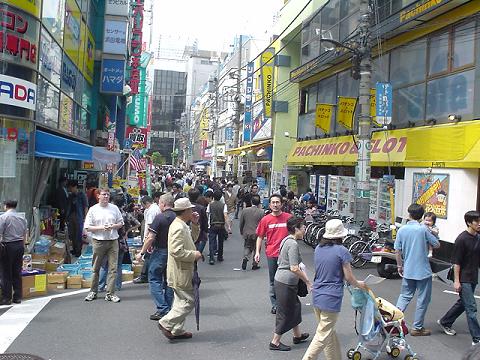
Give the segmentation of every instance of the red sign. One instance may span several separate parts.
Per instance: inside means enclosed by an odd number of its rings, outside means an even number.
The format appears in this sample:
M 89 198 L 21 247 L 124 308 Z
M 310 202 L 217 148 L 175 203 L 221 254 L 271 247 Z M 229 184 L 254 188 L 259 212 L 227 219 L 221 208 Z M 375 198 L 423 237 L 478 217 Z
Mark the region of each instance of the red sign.
M 132 142 L 132 148 L 146 148 L 147 146 L 147 139 L 148 129 L 144 128 L 140 128 L 129 126 L 128 126 L 126 130 L 126 138 L 130 139 Z
M 132 25 L 132 32 L 130 44 L 130 55 L 131 53 L 130 62 L 130 74 L 129 85 L 131 89 L 131 94 L 134 95 L 139 93 L 138 89 L 140 81 L 140 68 L 142 49 L 143 44 L 142 40 L 143 32 L 142 33 L 144 14 L 144 0 L 133 0 L 132 3 L 133 8 L 132 13 L 133 24 Z

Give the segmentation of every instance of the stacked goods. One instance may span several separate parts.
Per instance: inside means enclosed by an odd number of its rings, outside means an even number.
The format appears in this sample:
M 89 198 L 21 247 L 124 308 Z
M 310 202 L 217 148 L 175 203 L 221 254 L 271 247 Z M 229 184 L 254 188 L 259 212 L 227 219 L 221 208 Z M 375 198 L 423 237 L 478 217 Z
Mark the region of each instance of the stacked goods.
M 81 275 L 69 275 L 67 278 L 67 289 L 78 289 L 82 288 L 82 284 L 83 276 Z
M 26 299 L 37 296 L 46 295 L 47 293 L 47 283 L 45 271 L 36 269 L 29 271 L 22 271 L 22 298 Z
M 47 274 L 47 287 L 49 291 L 52 290 L 62 290 L 66 288 L 66 284 L 68 275 L 68 272 L 53 272 Z

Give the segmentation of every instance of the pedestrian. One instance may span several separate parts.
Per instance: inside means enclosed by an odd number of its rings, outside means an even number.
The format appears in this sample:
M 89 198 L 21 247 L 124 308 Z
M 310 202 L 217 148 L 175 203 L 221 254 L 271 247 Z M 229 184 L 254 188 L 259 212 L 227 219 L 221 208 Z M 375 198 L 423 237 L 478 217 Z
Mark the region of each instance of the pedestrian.
M 150 320 L 159 320 L 170 311 L 173 301 L 173 290 L 167 286 L 166 279 L 166 273 L 168 253 L 168 233 L 170 225 L 176 217 L 175 213 L 172 209 L 174 205 L 173 195 L 169 194 L 165 194 L 160 197 L 159 204 L 161 213 L 157 215 L 148 229 L 147 237 L 143 245 L 141 250 L 137 255 L 137 261 L 141 259 L 151 247 L 153 249 L 150 254 L 150 260 L 148 278 L 150 286 L 150 291 L 156 307 L 156 312 L 150 316 Z
M 236 196 L 233 192 L 233 185 L 232 183 L 228 183 L 224 194 L 224 200 L 225 204 L 227 207 L 227 214 L 229 219 L 229 223 L 232 224 L 234 219 L 236 207 L 236 200 L 237 200 Z M 230 235 L 231 233 L 231 227 L 229 233 Z
M 100 189 L 100 194 L 99 203 L 90 208 L 87 214 L 84 226 L 85 230 L 92 233 L 93 261 L 93 274 L 92 283 L 89 294 L 86 296 L 85 301 L 92 301 L 97 298 L 99 279 L 99 272 L 105 257 L 108 261 L 109 266 L 107 280 L 107 292 L 105 297 L 105 301 L 120 302 L 120 298 L 115 293 L 115 281 L 117 273 L 118 254 L 119 250 L 118 239 L 119 238 L 118 229 L 124 226 L 123 218 L 119 209 L 116 205 L 109 203 L 110 195 L 109 188 Z
M 302 240 L 305 232 L 305 224 L 302 218 L 291 217 L 287 222 L 287 228 L 289 235 L 281 241 L 280 252 L 278 259 L 278 268 L 275 275 L 274 286 L 277 303 L 276 321 L 274 334 L 272 340 L 269 345 L 270 350 L 288 351 L 292 348 L 280 342 L 282 335 L 290 330 L 293 330 L 293 343 L 298 344 L 304 342 L 309 337 L 309 333 L 301 333 L 299 325 L 302 321 L 301 310 L 301 305 L 298 295 L 298 287 L 299 279 L 303 281 L 307 286 L 307 288 L 311 288 L 311 284 L 307 275 L 302 269 L 302 260 L 297 241 Z
M 408 207 L 409 221 L 399 229 L 394 245 L 396 252 L 396 259 L 399 274 L 403 277 L 402 282 L 401 292 L 396 305 L 403 313 L 418 290 L 414 324 L 410 332 L 411 336 L 429 336 L 432 332 L 428 329 L 424 328 L 424 319 L 431 299 L 432 281 L 432 272 L 428 256 L 430 244 L 434 248 L 440 248 L 439 240 L 424 226 L 420 222 L 424 214 L 424 210 L 422 206 L 418 204 L 412 204 Z
M 197 188 L 193 188 L 188 191 L 188 197 L 190 201 L 195 207 L 193 211 L 199 214 L 199 234 L 197 239 L 195 243 L 198 251 L 202 253 L 206 245 L 208 238 L 208 217 L 206 211 L 206 206 L 199 204 L 200 192 Z
M 244 203 L 245 203 L 245 207 L 249 207 L 252 206 L 251 201 L 251 197 L 254 195 L 258 195 L 258 191 L 259 189 L 257 184 L 252 184 L 251 188 L 250 186 L 250 191 L 245 193 L 243 197 Z
M 17 200 L 8 200 L 4 202 L 5 213 L 0 216 L 0 268 L 2 276 L 0 277 L 1 281 L 2 296 L 0 300 L 0 305 L 10 305 L 12 302 L 17 304 L 21 302 L 22 296 L 22 268 L 24 251 L 24 247 L 27 237 L 27 222 L 24 217 L 16 212 L 17 204 Z
M 176 182 L 172 184 L 172 196 L 173 196 L 175 201 L 179 199 L 179 198 L 186 197 L 186 194 L 182 191 L 183 189 L 183 185 L 178 182 Z
M 264 217 L 264 212 L 260 205 L 260 198 L 257 194 L 251 197 L 252 207 L 246 208 L 240 215 L 239 227 L 240 233 L 244 239 L 244 255 L 241 266 L 242 270 L 246 270 L 247 264 L 250 260 L 255 250 L 257 237 L 256 232 L 257 227 L 260 221 Z M 252 265 L 252 270 L 256 270 L 260 268 L 254 258 L 253 260 Z
M 148 233 L 148 230 L 157 215 L 160 214 L 160 209 L 157 203 L 149 196 L 144 196 L 141 201 L 144 208 L 144 223 L 143 242 L 145 242 L 146 237 Z M 148 283 L 148 278 L 150 258 L 150 253 L 146 251 L 144 258 L 144 263 L 139 277 L 135 278 L 133 281 L 134 284 Z
M 441 327 L 445 334 L 453 336 L 457 333 L 452 327 L 457 318 L 464 312 L 466 313 L 468 327 L 472 338 L 472 345 L 477 345 L 480 341 L 480 328 L 477 317 L 477 307 L 474 295 L 476 287 L 478 283 L 478 269 L 480 265 L 480 241 L 479 237 L 480 225 L 480 213 L 477 211 L 468 211 L 464 216 L 467 229 L 458 235 L 455 241 L 453 260 L 454 268 L 454 285 L 455 291 L 459 293 L 459 299 L 437 323 Z
M 215 265 L 215 252 L 217 257 L 217 261 L 221 262 L 224 260 L 223 255 L 223 248 L 224 240 L 228 235 L 227 231 L 229 232 L 231 228 L 229 221 L 227 209 L 227 205 L 221 202 L 222 194 L 222 190 L 215 190 L 213 194 L 214 200 L 208 205 L 206 210 L 209 220 L 208 238 L 209 240 L 209 265 Z
M 67 178 L 63 176 L 58 180 L 58 188 L 55 190 L 53 202 L 54 206 L 58 209 L 59 214 L 60 226 L 60 230 L 64 232 L 64 227 L 67 219 L 68 195 L 67 182 Z
M 344 280 L 346 280 L 350 285 L 367 290 L 365 284 L 354 277 L 350 263 L 352 258 L 349 252 L 342 244 L 343 240 L 348 233 L 340 219 L 332 219 L 327 222 L 325 226 L 325 232 L 318 246 L 316 247 L 314 256 L 315 274 L 314 282 L 312 288 L 312 295 L 314 311 L 318 324 L 315 335 L 301 360 L 313 360 L 318 358 L 319 354 L 323 351 L 325 355 L 326 360 L 338 360 L 342 359 L 340 345 L 336 334 L 335 327 L 341 308 L 344 292 Z
M 260 252 L 263 240 L 266 239 L 265 244 L 265 250 L 269 272 L 270 296 L 271 306 L 271 313 L 276 315 L 276 299 L 274 289 L 274 279 L 277 268 L 277 264 L 281 241 L 288 235 L 287 224 L 287 220 L 293 215 L 282 212 L 282 197 L 278 194 L 272 194 L 269 199 L 269 205 L 271 213 L 263 217 L 259 223 L 256 233 L 257 234 L 256 249 L 254 260 L 258 264 L 260 260 Z
M 170 226 L 168 236 L 167 284 L 173 289 L 174 295 L 174 300 L 171 310 L 159 320 L 159 328 L 167 339 L 188 339 L 192 337 L 192 333 L 184 330 L 185 319 L 194 307 L 194 295 L 192 282 L 194 267 L 194 263 L 202 257 L 201 253 L 197 251 L 187 223 L 198 221 L 198 216 L 194 216 L 193 211 L 194 205 L 186 198 L 182 198 L 175 201 L 173 210 L 177 216 Z
M 79 257 L 82 251 L 83 229 L 83 225 L 84 219 L 88 210 L 88 201 L 85 194 L 78 190 L 78 182 L 75 180 L 69 180 L 67 183 L 68 195 L 67 202 L 66 219 L 68 226 L 69 238 L 72 244 L 73 248 L 71 251 L 74 256 Z

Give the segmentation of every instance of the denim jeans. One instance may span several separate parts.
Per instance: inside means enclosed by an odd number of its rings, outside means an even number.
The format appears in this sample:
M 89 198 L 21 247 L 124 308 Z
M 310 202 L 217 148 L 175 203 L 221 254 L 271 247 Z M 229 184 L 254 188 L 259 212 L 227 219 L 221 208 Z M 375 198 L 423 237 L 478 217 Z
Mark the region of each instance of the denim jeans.
M 419 329 L 423 328 L 425 316 L 431 299 L 432 283 L 432 278 L 430 277 L 420 280 L 416 280 L 403 278 L 402 283 L 401 292 L 396 305 L 402 312 L 404 312 L 418 289 L 418 292 L 415 315 L 413 326 L 414 329 Z
M 121 289 L 122 285 L 122 263 L 124 255 L 124 251 L 119 249 L 118 260 L 117 271 L 116 275 L 115 288 L 117 291 Z M 102 292 L 105 288 L 107 279 L 108 269 L 108 263 L 107 259 L 105 259 L 101 267 L 99 277 L 99 288 Z
M 441 319 L 440 322 L 443 326 L 451 327 L 457 318 L 464 312 L 466 313 L 468 327 L 473 341 L 476 342 L 480 341 L 480 327 L 477 318 L 477 308 L 476 301 L 474 297 L 474 292 L 477 284 L 469 283 L 461 283 L 461 290 L 459 299 Z
M 148 278 L 149 279 L 150 291 L 158 312 L 162 314 L 166 314 L 170 311 L 173 301 L 174 294 L 173 293 L 173 289 L 167 286 L 166 275 L 166 271 L 168 255 L 168 249 L 155 249 L 150 256 L 150 260 Z
M 269 281 L 270 287 L 269 289 L 270 299 L 272 307 L 276 307 L 276 298 L 274 288 L 274 279 L 278 266 L 278 258 L 276 257 L 267 257 L 267 261 L 269 273 Z
M 209 248 L 209 257 L 211 261 L 212 259 L 213 261 L 215 252 L 217 252 L 217 259 L 223 259 L 223 245 L 226 235 L 226 231 L 224 227 L 217 229 L 211 228 L 208 230 Z

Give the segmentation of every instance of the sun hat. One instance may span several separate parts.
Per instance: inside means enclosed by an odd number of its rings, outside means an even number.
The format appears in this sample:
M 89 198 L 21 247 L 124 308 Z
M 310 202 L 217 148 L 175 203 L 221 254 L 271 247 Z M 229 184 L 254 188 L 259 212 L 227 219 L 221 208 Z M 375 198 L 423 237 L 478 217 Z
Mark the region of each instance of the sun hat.
M 194 208 L 195 206 L 194 204 L 193 206 L 188 198 L 180 198 L 174 202 L 174 207 L 171 209 L 174 211 L 182 211 L 190 208 Z
M 348 233 L 340 219 L 332 219 L 327 222 L 325 226 L 325 232 L 323 236 L 323 238 L 328 239 L 334 239 L 341 238 L 345 237 Z

